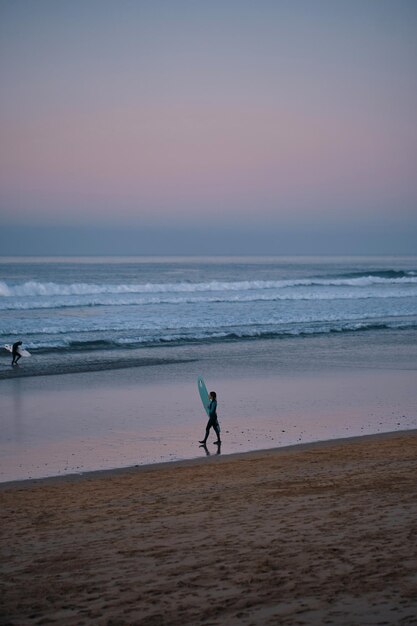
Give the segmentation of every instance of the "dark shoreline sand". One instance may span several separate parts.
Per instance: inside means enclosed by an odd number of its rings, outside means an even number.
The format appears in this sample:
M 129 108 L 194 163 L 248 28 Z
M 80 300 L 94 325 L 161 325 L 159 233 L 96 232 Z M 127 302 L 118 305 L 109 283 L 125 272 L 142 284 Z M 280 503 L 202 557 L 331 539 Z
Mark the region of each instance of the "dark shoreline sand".
M 417 430 L 232 455 L 127 469 L 4 484 L 0 488 L 2 535 L 0 623 L 23 626 L 27 624 L 167 625 L 336 624 L 364 626 L 368 624 L 417 624 Z

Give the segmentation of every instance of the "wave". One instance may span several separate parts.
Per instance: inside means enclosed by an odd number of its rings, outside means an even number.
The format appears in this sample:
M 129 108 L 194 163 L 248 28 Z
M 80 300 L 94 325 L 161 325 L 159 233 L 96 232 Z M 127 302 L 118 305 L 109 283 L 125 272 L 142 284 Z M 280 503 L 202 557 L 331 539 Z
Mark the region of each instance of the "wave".
M 141 283 L 131 284 L 81 283 L 61 284 L 63 283 L 29 281 L 21 284 L 9 285 L 5 281 L 0 281 L 0 297 L 6 298 L 21 297 L 79 296 L 105 294 L 147 294 L 241 291 L 280 289 L 299 287 L 341 287 L 345 286 L 360 287 L 375 285 L 398 285 L 417 284 L 417 275 L 413 272 L 390 272 L 382 272 L 366 273 L 334 277 L 294 279 L 241 281 L 212 281 L 197 283 L 188 282 L 168 283 Z
M 371 271 L 367 271 L 351 272 L 345 273 L 340 275 L 341 278 L 357 278 L 370 276 L 378 278 L 392 279 L 405 278 L 417 276 L 417 271 L 411 270 L 404 271 L 402 270 L 385 270 Z
M 417 276 L 387 278 L 367 275 L 362 277 L 339 279 L 304 279 L 296 280 L 223 282 L 152 284 L 116 285 L 77 283 L 66 285 L 55 283 L 28 282 L 12 286 L 0 281 L 0 310 L 22 310 L 80 308 L 108 306 L 131 306 L 193 304 L 204 303 L 234 303 L 287 301 L 340 300 L 394 298 L 405 298 L 417 295 Z
M 259 326 L 243 326 L 239 328 L 187 328 L 138 336 L 103 338 L 88 336 L 83 340 L 81 334 L 75 339 L 59 335 L 53 338 L 37 341 L 28 339 L 24 344 L 34 355 L 61 352 L 65 353 L 78 352 L 125 350 L 134 350 L 139 348 L 166 345 L 179 345 L 183 344 L 264 339 L 276 339 L 292 337 L 306 337 L 338 333 L 352 333 L 368 331 L 393 330 L 417 330 L 417 323 L 416 319 L 408 320 L 370 320 L 361 320 L 321 322 L 299 325 L 288 324 L 284 327 L 277 327 L 265 325 Z
M 243 303 L 294 301 L 315 301 L 385 299 L 405 299 L 417 294 L 412 294 L 408 291 L 384 292 L 355 292 L 350 291 L 334 293 L 324 292 L 307 294 L 297 293 L 258 295 L 214 296 L 165 297 L 155 298 L 151 297 L 145 298 L 136 298 L 128 299 L 124 298 L 112 299 L 107 297 L 99 298 L 82 299 L 75 297 L 70 300 L 38 301 L 0 301 L 0 310 L 9 311 L 41 310 L 46 309 L 51 310 L 100 307 L 120 307 L 161 305 L 227 303 Z

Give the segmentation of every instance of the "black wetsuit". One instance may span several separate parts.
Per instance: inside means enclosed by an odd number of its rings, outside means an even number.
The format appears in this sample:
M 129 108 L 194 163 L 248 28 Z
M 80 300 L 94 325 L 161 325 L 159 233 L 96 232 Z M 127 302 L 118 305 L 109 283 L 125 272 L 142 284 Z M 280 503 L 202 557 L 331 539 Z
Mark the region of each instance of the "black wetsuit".
M 18 362 L 18 361 L 21 357 L 21 354 L 19 354 L 18 349 L 22 344 L 21 340 L 17 342 L 12 345 L 12 365 L 13 365 Z
M 217 410 L 217 400 L 211 400 L 209 407 L 209 419 L 206 426 L 206 432 L 205 437 L 203 441 L 204 445 L 207 440 L 209 434 L 210 428 L 213 428 L 217 435 L 218 443 L 220 443 L 220 428 L 219 424 L 216 410 Z

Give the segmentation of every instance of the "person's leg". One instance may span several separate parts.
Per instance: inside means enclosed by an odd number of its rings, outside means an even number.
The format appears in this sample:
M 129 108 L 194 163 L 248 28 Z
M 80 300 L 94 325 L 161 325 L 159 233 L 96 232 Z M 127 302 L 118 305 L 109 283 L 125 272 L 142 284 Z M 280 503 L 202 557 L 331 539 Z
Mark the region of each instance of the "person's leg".
M 217 441 L 213 443 L 220 444 L 221 444 L 220 433 L 220 427 L 218 421 L 216 421 L 213 425 L 213 427 L 217 435 Z
M 206 427 L 205 438 L 201 441 L 198 442 L 204 445 L 206 445 L 207 437 L 208 439 L 210 429 L 212 425 L 212 421 L 211 418 L 210 418 L 207 423 Z

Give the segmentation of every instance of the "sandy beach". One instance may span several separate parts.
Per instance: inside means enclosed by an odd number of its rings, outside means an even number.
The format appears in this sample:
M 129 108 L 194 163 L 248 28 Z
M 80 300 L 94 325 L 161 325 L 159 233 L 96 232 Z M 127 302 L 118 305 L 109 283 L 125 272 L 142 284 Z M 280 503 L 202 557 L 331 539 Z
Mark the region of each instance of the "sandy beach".
M 160 625 L 357 624 L 417 624 L 417 431 L 411 431 L 225 456 L 211 456 L 204 459 L 0 485 L 2 541 L 1 625 L 35 624 Z

